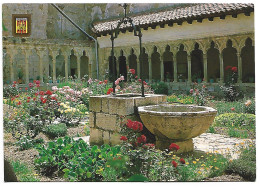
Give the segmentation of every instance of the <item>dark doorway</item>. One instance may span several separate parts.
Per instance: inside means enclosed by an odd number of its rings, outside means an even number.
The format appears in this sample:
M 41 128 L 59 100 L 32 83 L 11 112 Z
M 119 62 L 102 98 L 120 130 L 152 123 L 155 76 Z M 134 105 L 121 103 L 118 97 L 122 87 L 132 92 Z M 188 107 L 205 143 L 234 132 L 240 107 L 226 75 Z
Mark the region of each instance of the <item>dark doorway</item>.
M 125 80 L 123 81 L 127 81 L 127 69 L 126 62 L 126 58 L 123 54 L 123 51 L 121 51 L 121 56 L 119 58 L 119 72 L 120 76 L 124 76 L 124 78 Z

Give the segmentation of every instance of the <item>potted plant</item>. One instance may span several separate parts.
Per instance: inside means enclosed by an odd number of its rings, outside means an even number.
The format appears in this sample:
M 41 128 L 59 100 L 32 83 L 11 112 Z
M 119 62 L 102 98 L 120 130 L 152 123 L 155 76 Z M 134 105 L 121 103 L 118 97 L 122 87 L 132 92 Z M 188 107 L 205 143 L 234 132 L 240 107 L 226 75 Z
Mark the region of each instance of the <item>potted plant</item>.
M 19 69 L 18 72 L 18 82 L 20 85 L 23 81 L 22 79 L 23 77 L 23 73 L 21 69 Z
M 214 78 L 212 77 L 210 77 L 210 81 L 209 79 L 210 83 L 214 83 Z
M 61 78 L 60 74 L 57 79 L 57 83 L 60 83 Z
M 179 82 L 183 82 L 183 75 L 181 74 L 178 75 L 178 80 Z
M 170 78 L 171 76 L 169 72 L 166 72 L 166 81 L 169 82 L 170 82 Z

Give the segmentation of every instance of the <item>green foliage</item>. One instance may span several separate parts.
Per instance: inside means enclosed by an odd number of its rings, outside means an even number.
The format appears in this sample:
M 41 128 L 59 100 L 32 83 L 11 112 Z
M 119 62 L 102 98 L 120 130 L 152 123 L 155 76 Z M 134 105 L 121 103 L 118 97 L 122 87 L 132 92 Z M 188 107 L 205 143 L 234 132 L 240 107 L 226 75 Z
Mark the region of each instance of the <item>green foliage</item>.
M 13 97 L 19 94 L 19 91 L 17 87 L 14 87 L 10 85 L 11 86 L 4 87 L 3 90 L 3 97 L 8 98 L 12 99 L 10 98 Z
M 60 124 L 56 124 L 50 125 L 45 127 L 44 132 L 47 136 L 51 138 L 62 137 L 66 135 L 67 133 L 67 129 L 66 124 L 62 123 L 58 123 Z
M 39 144 L 44 142 L 44 140 L 42 138 L 38 139 L 31 139 L 31 138 L 27 136 L 22 136 L 24 137 L 20 138 L 20 140 L 16 142 L 16 146 L 18 146 L 20 151 L 25 150 L 27 150 L 33 147 L 35 146 L 33 145 Z
M 13 167 L 15 173 L 19 181 L 24 182 L 36 182 L 40 180 L 36 178 L 35 177 L 33 174 L 32 168 L 31 170 L 26 164 L 22 163 L 19 161 L 12 161 L 11 163 Z
M 255 181 L 256 177 L 256 147 L 254 146 L 250 146 L 252 147 L 248 147 L 242 150 L 242 152 L 239 158 L 235 160 L 234 160 L 228 165 L 227 172 L 230 173 L 236 173 L 238 174 L 247 180 L 251 181 Z
M 216 117 L 214 121 L 213 126 L 219 126 L 231 128 L 236 128 L 250 130 L 255 130 L 255 115 L 251 114 L 247 114 L 229 113 L 224 113 L 226 114 L 222 114 Z
M 167 97 L 167 101 L 172 103 L 176 103 L 189 104 L 194 104 L 194 97 L 192 96 L 184 95 L 182 94 L 178 95 L 172 94 L 172 95 Z
M 255 100 L 254 98 L 248 99 L 250 98 L 245 98 L 243 99 L 238 101 L 228 102 L 220 101 L 222 102 L 216 102 L 214 107 L 217 109 L 218 113 L 218 115 L 225 113 L 244 113 L 255 114 Z M 246 104 L 249 101 L 252 103 L 247 105 Z M 231 108 L 234 108 L 232 111 Z
M 164 94 L 168 95 L 168 88 L 167 84 L 163 82 L 158 82 L 160 83 L 155 83 L 151 85 L 152 89 L 153 89 L 155 94 Z
M 147 178 L 144 176 L 140 174 L 136 174 L 132 176 L 128 179 L 128 181 L 133 182 L 140 182 L 149 181 L 148 178 Z
M 103 168 L 107 160 L 115 157 L 120 151 L 120 146 L 111 147 L 108 145 L 102 145 L 101 147 L 95 146 L 90 146 L 81 139 L 75 142 L 72 138 L 66 137 L 63 139 L 59 138 L 54 142 L 49 142 L 47 147 L 42 145 L 37 147 L 37 149 L 39 152 L 39 157 L 35 161 L 35 165 L 38 170 L 47 175 L 49 175 L 56 171 L 62 172 L 64 173 L 64 177 L 70 181 L 100 181 L 102 177 Z

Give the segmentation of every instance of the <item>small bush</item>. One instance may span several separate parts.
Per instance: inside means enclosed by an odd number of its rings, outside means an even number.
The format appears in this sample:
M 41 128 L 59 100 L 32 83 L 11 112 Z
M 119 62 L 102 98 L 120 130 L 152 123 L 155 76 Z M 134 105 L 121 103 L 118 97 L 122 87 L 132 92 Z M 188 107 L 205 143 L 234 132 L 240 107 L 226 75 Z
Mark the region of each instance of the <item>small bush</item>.
M 228 165 L 227 172 L 230 173 L 236 173 L 243 177 L 245 179 L 251 181 L 255 181 L 256 177 L 256 149 L 254 145 L 243 150 L 239 158 L 240 159 L 234 160 Z
M 34 147 L 35 144 L 40 144 L 44 142 L 44 140 L 42 138 L 38 139 L 32 139 L 28 136 L 23 136 L 23 138 L 22 136 L 18 142 L 17 140 L 16 146 L 18 146 L 20 151 L 25 150 L 27 150 L 33 147 Z
M 163 82 L 158 82 L 160 83 L 155 83 L 151 85 L 152 89 L 153 89 L 155 94 L 164 94 L 168 95 L 168 88 L 167 84 L 166 84 Z
M 66 135 L 67 133 L 67 129 L 66 124 L 62 123 L 58 124 L 56 124 L 47 126 L 44 131 L 47 136 L 51 138 L 62 137 Z
M 35 182 L 40 180 L 34 177 L 32 169 L 29 168 L 26 164 L 22 163 L 19 161 L 12 161 L 11 163 L 13 167 L 15 173 L 19 181 L 24 182 Z
M 237 128 L 249 130 L 255 130 L 255 115 L 251 114 L 247 114 L 229 113 L 224 113 L 226 114 L 222 114 L 216 117 L 214 121 L 213 126 L 218 126 L 232 128 Z

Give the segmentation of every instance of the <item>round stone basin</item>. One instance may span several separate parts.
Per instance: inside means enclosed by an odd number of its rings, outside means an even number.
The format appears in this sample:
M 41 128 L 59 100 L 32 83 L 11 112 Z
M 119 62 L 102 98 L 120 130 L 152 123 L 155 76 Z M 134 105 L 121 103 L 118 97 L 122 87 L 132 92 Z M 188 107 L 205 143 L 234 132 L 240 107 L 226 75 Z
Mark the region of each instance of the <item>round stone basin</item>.
M 216 115 L 217 111 L 214 109 L 209 107 L 189 105 L 180 105 L 163 104 L 159 105 L 155 105 L 138 107 L 138 111 L 141 119 L 143 123 L 148 130 L 155 135 L 156 139 L 156 143 L 159 147 L 165 147 L 158 144 L 166 144 L 164 143 L 159 143 L 164 141 L 169 143 L 172 142 L 178 142 L 183 145 L 188 144 L 182 142 L 188 142 L 189 146 L 192 147 L 192 138 L 196 137 L 203 133 L 209 128 L 213 121 Z M 191 150 L 191 148 L 188 149 Z

